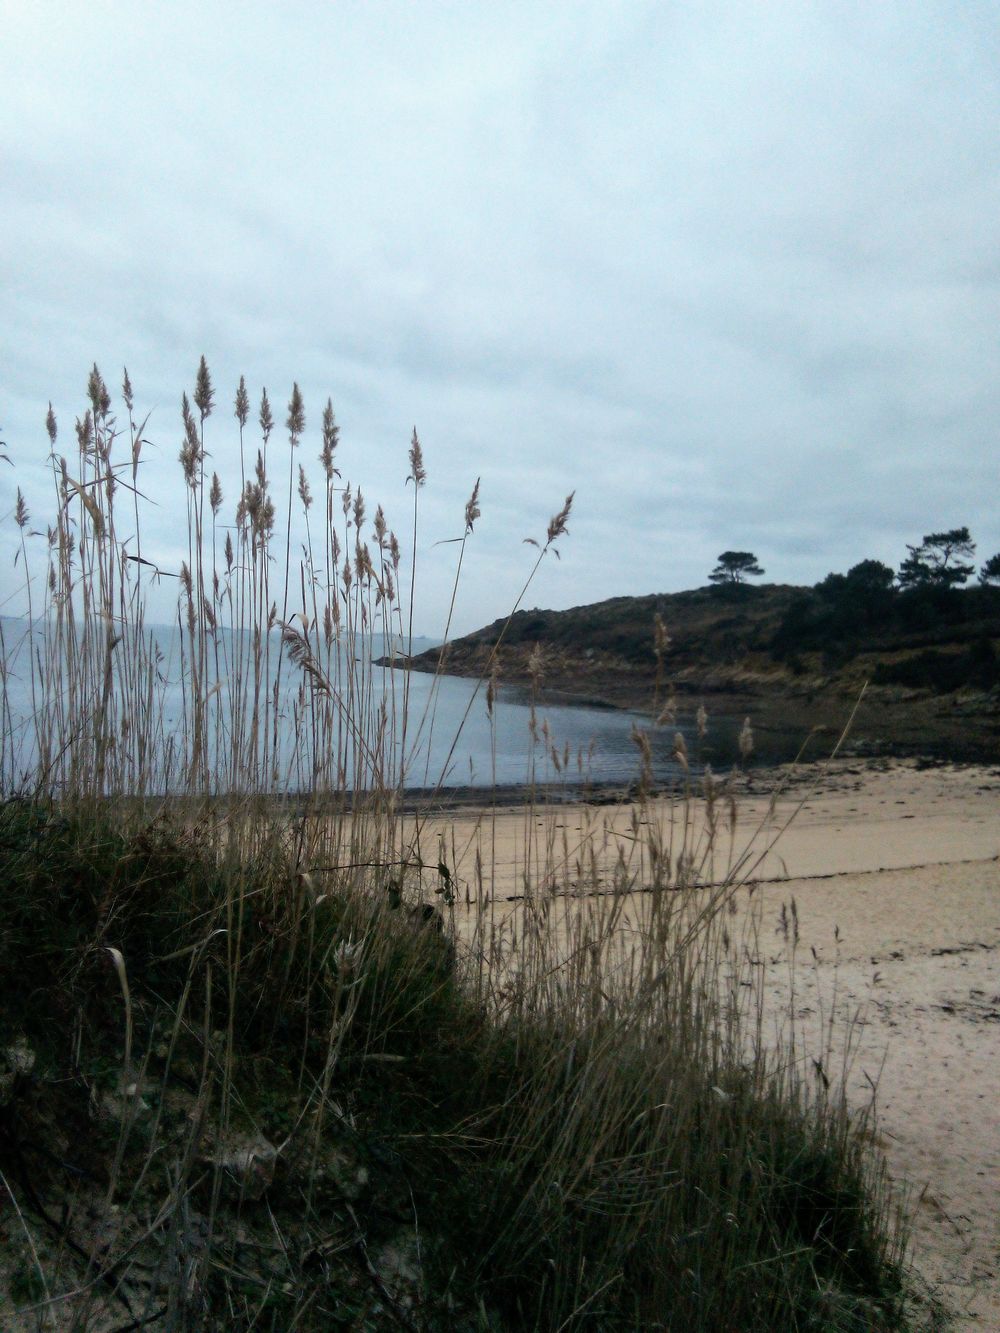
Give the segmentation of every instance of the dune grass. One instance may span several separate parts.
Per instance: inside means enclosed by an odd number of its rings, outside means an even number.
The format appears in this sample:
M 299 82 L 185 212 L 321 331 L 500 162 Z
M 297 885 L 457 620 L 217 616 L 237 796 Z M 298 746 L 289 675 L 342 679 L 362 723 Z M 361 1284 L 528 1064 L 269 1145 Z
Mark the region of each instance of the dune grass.
M 498 922 L 488 865 L 460 893 L 443 841 L 431 856 L 419 836 L 437 803 L 402 817 L 408 764 L 434 718 L 410 716 L 405 673 L 383 674 L 373 658 L 408 648 L 416 577 L 380 507 L 369 524 L 364 495 L 338 477 L 332 406 L 322 416 L 320 519 L 298 456 L 307 425 L 297 388 L 287 408 L 287 459 L 275 463 L 274 413 L 263 395 L 251 450 L 249 399 L 242 381 L 234 405 L 242 485 L 233 528 L 222 535 L 222 482 L 206 475 L 206 426 L 215 396 L 203 361 L 190 404 L 183 400 L 181 465 L 188 549 L 177 578 L 182 713 L 167 725 L 165 668 L 145 608 L 156 565 L 141 539 L 143 430 L 126 375 L 121 426 L 95 367 L 72 464 L 52 454 L 57 516 L 47 532 L 44 574 L 33 573 L 28 508 L 17 505 L 32 638 L 5 642 L 0 863 L 0 1185 L 6 1241 L 4 1326 L 92 1329 L 866 1329 L 903 1327 L 902 1230 L 883 1173 L 837 1088 L 767 1041 L 746 938 L 733 938 L 731 907 L 751 864 L 725 852 L 729 796 L 711 780 L 685 788 L 669 825 L 636 818 L 641 849 L 594 898 L 597 857 L 576 849 L 579 910 L 562 910 L 553 846 L 543 835 L 525 860 L 524 895 L 515 916 Z M 569 499 L 549 525 L 512 607 L 568 527 Z M 408 456 L 413 547 L 426 468 L 415 431 Z M 27 730 L 12 715 L 9 684 L 27 671 L 33 698 Z M 480 510 L 478 483 L 464 511 L 458 571 Z M 638 931 L 630 904 L 637 888 L 647 905 Z M 295 497 L 301 563 L 291 564 Z M 282 499 L 272 497 L 271 471 L 286 479 Z M 647 785 L 638 733 L 640 802 Z

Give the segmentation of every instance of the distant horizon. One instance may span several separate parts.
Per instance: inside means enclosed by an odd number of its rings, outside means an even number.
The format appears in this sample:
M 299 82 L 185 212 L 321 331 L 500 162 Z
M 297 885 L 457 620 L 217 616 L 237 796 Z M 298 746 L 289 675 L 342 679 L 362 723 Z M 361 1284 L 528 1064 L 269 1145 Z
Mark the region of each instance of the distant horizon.
M 144 625 L 144 630 L 168 630 L 172 632 L 182 629 L 184 633 L 188 632 L 186 628 L 178 625 L 177 621 L 147 620 Z M 391 635 L 385 635 L 381 630 L 371 631 L 355 631 L 355 638 L 361 637 L 378 639 L 389 638 L 406 639 L 408 634 L 397 632 Z M 216 627 L 219 633 L 241 633 L 248 634 L 253 632 L 253 627 L 243 627 L 220 624 Z M 432 644 L 441 642 L 441 636 L 419 634 L 415 632 L 412 637 L 412 641 Z M 0 611 L 0 620 L 7 621 L 26 622 L 29 618 L 27 613 L 15 615 Z M 265 632 L 279 636 L 282 632 L 282 625 L 276 624 Z M 44 617 L 36 615 L 31 618 L 35 624 Z M 341 637 L 347 637 L 347 630 L 341 632 Z M 53 619 L 53 613 L 46 618 Z

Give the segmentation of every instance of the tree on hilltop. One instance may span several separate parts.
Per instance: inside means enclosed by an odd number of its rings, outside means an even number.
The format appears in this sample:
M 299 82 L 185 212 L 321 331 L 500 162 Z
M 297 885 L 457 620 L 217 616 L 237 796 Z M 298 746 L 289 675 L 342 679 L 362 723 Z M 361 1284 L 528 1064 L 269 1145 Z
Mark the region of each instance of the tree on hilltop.
M 908 555 L 902 563 L 897 577 L 899 586 L 904 589 L 925 587 L 950 588 L 965 584 L 974 571 L 974 564 L 965 562 L 971 559 L 975 549 L 968 527 L 964 527 L 925 535 L 920 545 L 907 545 Z
M 758 565 L 756 556 L 752 553 L 739 551 L 724 551 L 718 558 L 718 566 L 708 575 L 710 582 L 723 585 L 738 585 L 743 583 L 747 577 L 761 577 L 766 571 Z
M 997 553 L 985 562 L 980 571 L 979 576 L 979 580 L 983 585 L 992 584 L 1000 584 L 1000 553 Z
M 895 574 L 891 568 L 876 560 L 866 559 L 849 569 L 846 574 L 832 573 L 815 586 L 815 590 L 831 608 L 834 614 L 845 621 L 845 629 L 853 618 L 874 623 L 889 610 L 895 593 Z
M 816 590 L 832 600 L 838 600 L 847 595 L 859 598 L 879 597 L 891 591 L 895 578 L 894 570 L 881 562 L 873 559 L 866 559 L 851 567 L 846 574 L 832 573 L 816 585 Z

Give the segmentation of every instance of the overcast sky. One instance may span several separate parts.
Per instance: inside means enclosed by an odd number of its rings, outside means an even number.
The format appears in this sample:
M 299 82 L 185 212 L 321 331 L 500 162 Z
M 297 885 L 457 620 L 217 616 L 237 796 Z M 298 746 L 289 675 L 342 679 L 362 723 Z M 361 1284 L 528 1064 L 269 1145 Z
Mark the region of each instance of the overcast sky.
M 127 364 L 142 412 L 152 409 L 144 486 L 157 499 L 145 543 L 167 569 L 181 562 L 180 399 L 204 353 L 219 393 L 207 440 L 232 513 L 238 472 L 232 398 L 241 373 L 283 409 L 294 379 L 305 393 L 308 426 L 301 457 L 314 465 L 327 395 L 341 425 L 340 468 L 407 538 L 407 445 L 415 423 L 426 455 L 416 627 L 441 631 L 456 547 L 429 543 L 461 533 L 463 502 L 481 474 L 483 513 L 467 556 L 455 623 L 464 633 L 508 609 L 550 515 L 577 491 L 562 561 L 547 560 L 526 603 L 560 607 L 616 596 L 700 586 L 723 548 L 753 550 L 774 582 L 810 583 L 870 556 L 895 566 L 924 532 L 968 523 L 983 559 L 1000 549 L 998 474 L 1000 399 L 1000 14 L 995 3 L 557 3 L 99 3 L 0 3 L 4 55 L 0 97 L 0 422 L 16 468 L 0 468 L 0 610 L 18 610 L 13 488 L 22 486 L 37 527 L 51 515 L 44 414 L 51 398 L 67 452 L 93 360 L 116 387 Z

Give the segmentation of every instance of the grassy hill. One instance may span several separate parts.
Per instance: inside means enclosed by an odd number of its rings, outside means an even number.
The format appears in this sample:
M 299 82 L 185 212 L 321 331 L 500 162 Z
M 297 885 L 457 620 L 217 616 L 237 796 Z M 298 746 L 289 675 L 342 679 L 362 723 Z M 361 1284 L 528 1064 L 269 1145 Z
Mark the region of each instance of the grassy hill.
M 776 733 L 766 758 L 784 758 L 815 725 L 836 728 L 865 686 L 865 702 L 859 715 L 865 745 L 992 759 L 1000 753 L 1000 590 L 988 587 L 948 590 L 859 589 L 828 579 L 814 589 L 783 585 L 711 587 L 677 593 L 617 598 L 564 611 L 525 610 L 412 660 L 413 668 L 471 676 L 495 669 L 503 682 L 530 685 L 533 667 L 551 698 L 561 695 L 615 706 L 651 708 L 656 697 L 672 693 L 693 710 L 700 701 L 716 713 L 760 715 L 762 731 Z M 654 625 L 659 616 L 670 639 L 663 655 L 659 693 Z

